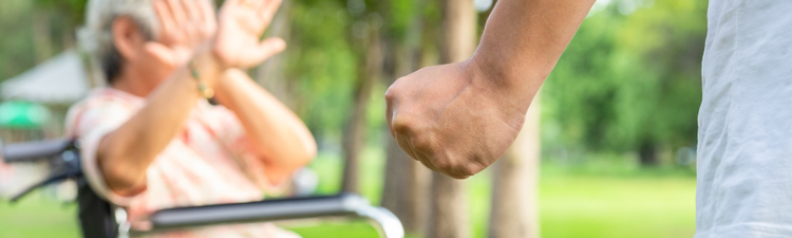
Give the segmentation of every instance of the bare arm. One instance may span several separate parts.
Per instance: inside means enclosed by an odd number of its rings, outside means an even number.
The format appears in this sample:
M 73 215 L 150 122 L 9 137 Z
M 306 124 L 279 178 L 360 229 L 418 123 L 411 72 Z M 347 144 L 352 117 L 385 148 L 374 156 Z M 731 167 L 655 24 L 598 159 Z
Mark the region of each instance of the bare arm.
M 517 97 L 512 100 L 522 102 L 526 109 L 539 87 L 555 66 L 562 53 L 571 40 L 596 0 L 500 0 L 494 9 L 487 23 L 479 46 L 472 59 L 489 80 L 507 90 L 511 89 Z
M 295 169 L 307 164 L 316 155 L 316 145 L 313 137 L 307 128 L 299 118 L 276 98 L 257 84 L 244 72 L 240 70 L 232 69 L 225 72 L 217 88 L 217 100 L 236 114 L 243 126 L 256 151 L 265 164 L 266 175 L 270 182 L 277 184 L 289 176 Z
M 481 43 L 474 56 L 463 62 L 425 68 L 397 80 L 385 94 L 388 105 L 386 118 L 392 134 L 402 148 L 412 157 L 431 169 L 456 178 L 466 178 L 486 168 L 502 156 L 514 140 L 522 126 L 526 112 L 534 96 L 579 27 L 595 0 L 501 0 L 497 4 L 486 26 Z
M 144 188 L 146 181 L 145 173 L 148 167 L 153 161 L 165 148 L 181 129 L 191 110 L 195 105 L 200 96 L 197 89 L 198 85 L 185 67 L 181 67 L 156 89 L 149 97 L 147 104 L 131 118 L 117 129 L 104 137 L 100 142 L 97 153 L 99 165 L 110 189 L 120 195 L 127 196 L 134 194 Z M 217 78 L 219 74 L 219 68 L 213 56 L 204 51 L 195 61 L 197 67 L 202 68 L 201 73 L 208 79 Z

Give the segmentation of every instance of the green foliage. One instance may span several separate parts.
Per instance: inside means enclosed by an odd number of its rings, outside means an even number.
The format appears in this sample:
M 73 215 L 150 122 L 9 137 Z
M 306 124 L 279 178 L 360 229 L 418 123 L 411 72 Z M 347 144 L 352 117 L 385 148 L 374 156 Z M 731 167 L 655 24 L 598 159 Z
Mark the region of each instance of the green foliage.
M 0 1 L 0 36 L 0 75 L 0 82 L 6 79 L 22 72 L 36 63 L 35 50 L 32 41 L 33 30 L 30 23 L 32 20 L 32 4 L 28 1 Z
M 88 0 L 34 0 L 35 4 L 40 7 L 52 10 L 56 10 L 62 13 L 66 14 L 69 20 L 74 23 L 79 23 L 83 22 L 86 4 L 87 4 Z
M 296 98 L 299 102 L 298 112 L 317 137 L 324 139 L 340 140 L 341 129 L 350 110 L 352 90 L 357 71 L 356 58 L 346 37 L 347 27 L 351 21 L 344 6 L 335 1 L 305 1 L 301 2 L 293 2 L 290 13 L 291 28 L 289 47 L 287 54 L 287 80 L 296 80 L 297 90 Z
M 41 61 L 73 45 L 74 41 L 74 28 L 82 22 L 86 0 L 38 0 L 32 1 L 12 0 L 10 1 L 0 1 L 0 41 L 0 81 L 4 80 L 17 75 L 34 66 Z M 34 22 L 35 18 L 42 18 L 48 28 L 42 30 L 47 34 L 36 36 Z M 46 48 L 51 49 L 50 53 L 42 50 Z
M 664 145 L 672 148 L 694 144 L 696 136 L 696 117 L 701 98 L 700 64 L 706 30 L 706 1 L 665 0 L 654 2 L 653 6 L 641 9 L 624 16 L 616 10 L 618 2 L 587 18 L 550 77 L 546 81 L 543 92 L 544 116 L 543 139 L 550 147 L 557 146 L 581 149 L 615 151 L 637 151 L 641 145 Z

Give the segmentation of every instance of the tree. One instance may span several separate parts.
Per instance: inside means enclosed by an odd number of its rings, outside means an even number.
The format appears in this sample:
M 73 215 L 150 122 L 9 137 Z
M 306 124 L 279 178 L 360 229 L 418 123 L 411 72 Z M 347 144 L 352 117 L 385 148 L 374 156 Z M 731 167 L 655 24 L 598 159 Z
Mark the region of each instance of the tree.
M 451 178 L 436 172 L 432 173 L 430 228 L 428 237 L 437 238 L 465 238 L 470 237 L 469 223 L 467 214 L 464 181 Z M 475 49 L 476 45 L 476 11 L 471 0 L 445 0 L 443 7 L 443 34 L 441 46 L 441 59 L 442 63 L 460 62 L 470 57 Z
M 539 96 L 537 95 L 531 105 L 527 114 L 524 126 L 515 141 L 503 157 L 493 165 L 493 188 L 489 226 L 489 238 L 539 238 L 538 208 L 538 200 L 537 196 L 538 188 L 540 154 L 540 138 L 539 134 L 540 122 L 540 109 Z
M 423 165 L 409 157 L 398 145 L 395 139 L 387 135 L 387 152 L 385 178 L 383 189 L 382 206 L 392 211 L 402 222 L 408 234 L 425 234 L 429 214 L 428 209 L 430 173 Z M 407 0 L 391 0 L 387 17 L 389 29 L 387 42 L 390 50 L 388 55 L 393 63 L 393 71 L 385 83 L 390 86 L 396 78 L 413 72 L 421 66 L 422 54 L 432 51 L 427 45 L 435 42 L 422 40 L 427 25 L 424 10 L 428 7 L 434 7 L 423 1 Z
M 661 163 L 659 155 L 672 153 L 660 153 L 676 147 L 689 146 L 695 143 L 697 127 L 696 120 L 701 94 L 700 64 L 706 33 L 706 1 L 669 0 L 665 1 L 618 1 L 589 16 L 569 46 L 543 87 L 546 114 L 544 139 L 548 144 L 575 150 L 619 153 L 632 152 L 637 155 L 638 161 L 642 166 L 653 166 Z M 633 11 L 622 6 L 624 2 L 639 3 L 637 10 Z
M 366 3 L 362 0 L 350 0 L 348 4 L 351 14 L 359 19 L 351 27 L 349 33 L 350 42 L 355 46 L 354 51 L 357 55 L 357 70 L 352 109 L 347 121 L 345 132 L 343 136 L 343 144 L 345 160 L 342 184 L 342 191 L 359 193 L 359 167 L 360 153 L 363 147 L 366 127 L 365 120 L 366 111 L 373 87 L 382 74 L 383 57 L 380 30 L 383 23 L 380 15 L 375 11 L 379 9 L 375 2 Z

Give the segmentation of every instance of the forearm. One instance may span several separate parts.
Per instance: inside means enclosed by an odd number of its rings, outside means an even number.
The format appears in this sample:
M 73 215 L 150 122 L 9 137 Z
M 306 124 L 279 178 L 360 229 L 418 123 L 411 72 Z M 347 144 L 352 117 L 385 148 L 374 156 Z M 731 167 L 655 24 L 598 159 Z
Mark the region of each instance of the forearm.
M 472 64 L 480 70 L 486 78 L 499 88 L 514 91 L 511 95 L 519 95 L 526 98 L 515 98 L 525 102 L 525 109 L 545 79 L 555 66 L 558 60 L 576 32 L 593 4 L 596 0 L 500 0 L 496 5 L 486 25 L 481 42 L 472 59 Z
M 199 97 L 198 85 L 187 68 L 183 67 L 176 71 L 150 94 L 145 106 L 120 127 L 103 138 L 98 148 L 98 162 L 109 188 L 115 192 L 122 194 L 134 191 L 145 185 L 145 175 L 147 168 L 181 130 L 185 121 Z M 195 67 L 200 71 L 202 79 L 212 87 L 212 80 L 205 80 L 216 77 L 218 70 L 212 55 L 204 53 L 195 58 Z
M 316 146 L 313 136 L 301 120 L 287 107 L 276 98 L 249 78 L 243 71 L 232 69 L 224 73 L 218 86 L 217 100 L 236 114 L 240 120 L 250 141 L 265 164 L 267 175 L 271 182 L 277 183 L 291 174 L 293 170 L 306 164 L 315 156 Z

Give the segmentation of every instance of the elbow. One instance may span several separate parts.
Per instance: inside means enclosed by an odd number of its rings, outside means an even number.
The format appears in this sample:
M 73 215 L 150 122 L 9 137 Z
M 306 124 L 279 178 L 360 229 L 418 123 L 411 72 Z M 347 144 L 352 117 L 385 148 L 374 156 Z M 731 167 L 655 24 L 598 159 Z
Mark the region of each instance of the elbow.
M 289 161 L 290 166 L 289 166 L 291 170 L 295 170 L 302 167 L 306 166 L 316 157 L 317 153 L 317 145 L 313 137 L 309 135 L 310 136 L 305 137 L 299 145 L 295 148 L 293 150 L 287 161 Z
M 276 170 L 285 172 L 286 171 L 291 172 L 307 165 L 313 160 L 317 153 L 317 144 L 314 142 L 313 137 L 303 137 L 303 139 L 293 141 L 293 143 L 285 144 L 281 145 L 280 150 L 260 151 L 261 158 L 272 168 L 279 168 Z
M 297 148 L 293 147 L 289 153 L 282 154 L 281 157 L 269 157 L 272 158 L 281 158 L 276 160 L 265 160 L 265 167 L 267 170 L 266 174 L 271 184 L 280 184 L 288 179 L 298 169 L 306 166 L 313 160 L 317 153 L 317 146 L 311 137 L 310 142 L 302 143 Z
M 105 171 L 105 178 L 108 188 L 114 193 L 121 196 L 126 197 L 130 197 L 135 195 L 142 191 L 145 187 L 145 183 L 140 181 L 146 181 L 142 176 L 131 176 L 125 173 Z
M 313 137 L 309 135 L 308 139 L 304 142 L 300 153 L 296 156 L 295 157 L 296 162 L 300 165 L 296 167 L 302 167 L 307 165 L 308 164 L 316 157 L 317 153 L 317 145 Z
M 123 163 L 124 159 L 117 156 L 105 156 L 98 159 L 99 167 L 105 182 L 109 190 L 118 195 L 125 197 L 133 196 L 145 190 L 146 185 L 145 170 L 141 170 L 134 166 L 126 165 Z

